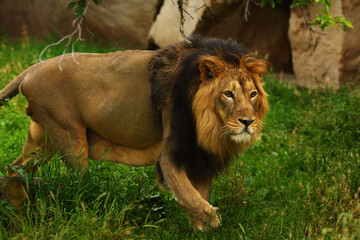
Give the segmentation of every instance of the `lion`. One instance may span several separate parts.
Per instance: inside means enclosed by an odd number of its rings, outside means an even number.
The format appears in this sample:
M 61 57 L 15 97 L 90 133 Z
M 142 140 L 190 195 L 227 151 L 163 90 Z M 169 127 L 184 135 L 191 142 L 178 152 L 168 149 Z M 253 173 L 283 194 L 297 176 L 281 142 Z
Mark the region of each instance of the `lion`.
M 209 202 L 212 179 L 240 152 L 249 147 L 259 136 L 262 130 L 263 120 L 268 109 L 267 95 L 262 86 L 262 79 L 268 65 L 266 61 L 252 56 L 233 40 L 225 40 L 193 36 L 187 40 L 156 51 L 140 50 L 130 50 L 99 54 L 76 53 L 64 55 L 61 64 L 63 70 L 59 69 L 60 56 L 33 65 L 20 74 L 0 92 L 0 103 L 15 96 L 20 92 L 25 96 L 28 102 L 25 112 L 31 119 L 28 135 L 21 154 L 13 165 L 35 166 L 27 163 L 37 160 L 34 152 L 40 153 L 50 147 L 51 152 L 60 151 L 66 164 L 85 172 L 89 165 L 88 158 L 126 164 L 133 166 L 144 166 L 157 165 L 159 187 L 171 190 L 179 203 L 185 210 L 194 228 L 198 230 L 221 225 L 215 209 Z

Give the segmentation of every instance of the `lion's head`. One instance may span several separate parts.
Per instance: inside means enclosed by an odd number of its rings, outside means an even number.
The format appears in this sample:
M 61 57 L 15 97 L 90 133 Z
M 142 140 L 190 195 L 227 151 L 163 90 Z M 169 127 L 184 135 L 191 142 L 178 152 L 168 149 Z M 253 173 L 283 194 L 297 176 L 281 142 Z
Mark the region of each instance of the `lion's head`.
M 185 168 L 190 178 L 201 180 L 204 175 L 213 175 L 225 166 L 229 159 L 250 145 L 260 135 L 263 119 L 268 108 L 267 96 L 262 86 L 262 79 L 267 67 L 266 61 L 254 58 L 249 55 L 232 39 L 224 40 L 195 36 L 190 39 L 190 43 L 185 41 L 181 43 L 158 51 L 149 64 L 150 76 L 152 87 L 152 99 L 155 110 L 169 108 L 171 112 L 171 128 L 172 134 L 170 138 L 174 162 L 179 167 Z
M 199 60 L 200 84 L 193 101 L 192 106 L 195 118 L 198 143 L 208 151 L 219 156 L 221 159 L 229 155 L 235 154 L 247 147 L 258 137 L 261 132 L 263 119 L 268 107 L 266 95 L 261 83 L 262 77 L 266 70 L 267 66 L 267 62 L 245 55 L 239 54 L 239 64 L 228 63 L 219 56 L 202 56 Z

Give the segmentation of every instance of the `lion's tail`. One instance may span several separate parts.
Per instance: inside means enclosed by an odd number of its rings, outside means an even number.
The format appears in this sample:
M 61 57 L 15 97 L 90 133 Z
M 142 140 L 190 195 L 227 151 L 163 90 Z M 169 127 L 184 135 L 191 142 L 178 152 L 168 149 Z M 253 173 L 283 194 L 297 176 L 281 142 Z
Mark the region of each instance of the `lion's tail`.
M 21 83 L 25 77 L 26 73 L 26 71 L 25 71 L 19 75 L 8 84 L 5 88 L 0 91 L 0 108 L 5 102 L 5 101 L 9 100 L 19 94 L 19 87 Z

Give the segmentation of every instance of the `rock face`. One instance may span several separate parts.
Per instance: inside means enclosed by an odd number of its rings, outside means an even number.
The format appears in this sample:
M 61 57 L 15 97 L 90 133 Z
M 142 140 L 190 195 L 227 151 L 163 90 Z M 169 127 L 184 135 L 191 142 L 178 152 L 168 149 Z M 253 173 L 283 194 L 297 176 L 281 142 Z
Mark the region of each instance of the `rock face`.
M 183 40 L 183 36 L 181 34 L 179 30 L 180 26 L 180 15 L 176 1 L 170 0 L 165 0 L 156 19 L 151 28 L 148 35 L 148 49 L 155 49 L 159 47 L 163 47 Z M 203 1 L 193 0 L 188 0 L 187 4 L 182 6 L 187 13 L 184 14 L 185 21 L 184 30 L 186 36 L 190 36 L 194 31 L 206 8 L 199 8 L 203 5 Z M 211 3 L 207 0 L 208 4 Z M 189 13 L 191 16 L 190 18 Z
M 31 1 L 14 0 L 10 1 L 2 1 L 0 10 L 1 34 L 6 34 L 11 37 L 18 38 L 28 35 L 32 36 L 36 36 L 42 39 L 57 31 L 60 34 L 70 33 L 72 30 L 71 22 L 74 17 L 72 12 L 66 10 L 65 5 L 58 1 L 52 0 L 39 0 Z
M 306 27 L 306 23 L 299 9 L 295 8 L 291 10 L 289 33 L 289 38 L 291 44 L 293 67 L 296 77 L 297 84 L 301 86 L 312 87 L 320 87 L 331 86 L 337 89 L 343 83 L 351 81 L 358 81 L 358 72 L 360 68 L 360 14 L 360 2 L 347 0 L 332 1 L 331 11 L 331 15 L 344 16 L 350 19 L 354 26 L 354 29 L 347 32 L 331 27 L 324 31 L 325 35 L 310 32 Z M 305 13 L 310 20 L 315 18 L 316 13 L 321 10 L 320 6 L 315 6 L 305 9 Z
M 203 5 L 203 1 L 191 0 L 185 10 L 193 16 L 193 20 L 185 13 L 186 18 L 185 32 L 187 36 L 195 33 L 207 36 L 225 38 L 232 38 L 243 44 L 245 48 L 263 57 L 268 56 L 271 63 L 275 70 L 279 70 L 292 71 L 290 44 L 287 35 L 288 29 L 289 9 L 289 5 L 283 5 L 277 8 L 266 7 L 260 8 L 253 4 L 250 5 L 250 14 L 247 22 L 245 18 L 246 1 L 240 1 L 236 0 L 230 1 L 206 1 L 210 7 L 210 11 L 203 7 L 196 11 L 194 10 Z M 148 40 L 149 38 L 148 48 L 153 49 L 166 46 L 177 42 L 184 39 L 179 32 L 180 22 L 180 17 L 177 5 L 171 0 L 165 0 L 164 4 L 161 9 L 149 33 Z
M 331 1 L 331 14 L 349 18 L 355 28 L 347 33 L 334 27 L 327 28 L 324 35 L 310 33 L 299 8 L 290 9 L 288 0 L 274 9 L 270 7 L 257 7 L 252 1 L 234 0 L 189 0 L 184 4 L 185 14 L 185 32 L 187 36 L 196 33 L 211 37 L 232 38 L 243 44 L 245 48 L 263 57 L 267 55 L 275 71 L 295 72 L 298 85 L 309 87 L 320 86 L 330 86 L 337 88 L 346 82 L 359 81 L 360 57 L 360 1 L 345 0 Z M 120 46 L 133 47 L 146 47 L 153 49 L 175 43 L 184 39 L 179 32 L 180 24 L 180 17 L 176 0 L 105 0 L 105 6 L 91 5 L 85 17 L 86 24 L 97 39 Z M 6 34 L 15 38 L 27 36 L 36 36 L 42 39 L 55 33 L 62 37 L 73 32 L 72 22 L 74 18 L 74 12 L 66 9 L 67 4 L 75 0 L 12 0 L 2 2 L 0 10 L 0 36 Z M 305 9 L 305 13 L 311 22 L 321 8 L 320 3 Z M 205 1 L 210 6 L 211 14 L 203 5 Z M 245 20 L 245 11 L 249 9 L 248 20 Z M 86 39 L 90 38 L 89 33 L 86 37 L 86 26 L 83 30 Z
M 340 60 L 341 64 L 339 70 L 340 68 L 340 76 L 339 81 L 341 84 L 347 82 L 355 81 L 360 82 L 360 13 L 360 1 L 344 0 L 342 2 L 342 10 L 345 17 L 349 18 L 353 25 L 354 29 L 350 31 L 343 34 L 343 42 L 342 47 L 340 53 Z
M 26 187 L 22 181 L 20 177 L 14 177 L 0 176 L 0 201 L 6 201 L 10 204 L 15 206 L 19 208 L 21 207 L 22 202 L 26 200 L 26 194 L 27 194 L 24 189 L 26 189 Z
M 208 36 L 234 39 L 243 44 L 245 48 L 252 52 L 256 52 L 263 57 L 268 55 L 271 63 L 275 70 L 279 70 L 292 71 L 290 44 L 287 35 L 288 30 L 289 8 L 288 4 L 279 5 L 276 9 L 269 7 L 259 7 L 253 4 L 249 5 L 248 21 L 245 20 L 246 1 L 231 1 L 230 5 L 227 1 L 221 2 L 215 1 L 218 3 L 211 6 L 212 15 L 209 11 L 205 11 L 202 21 L 199 22 L 195 31 L 197 33 Z
M 158 0 L 106 0 L 104 8 L 92 4 L 86 17 L 86 20 L 93 31 L 95 35 L 99 36 L 109 42 L 115 43 L 120 41 L 128 45 L 145 47 L 147 42 L 147 37 L 149 30 L 151 27 L 157 11 Z
M 85 21 L 90 30 L 94 33 L 95 37 L 106 42 L 111 42 L 115 44 L 125 44 L 129 46 L 145 46 L 147 42 L 146 38 L 157 11 L 158 0 L 106 0 L 104 6 L 98 6 L 91 4 L 86 15 Z M 67 10 L 67 4 L 72 0 L 35 0 L 29 1 L 15 0 L 3 1 L 0 8 L 1 26 L 0 32 L 7 34 L 12 37 L 22 37 L 25 35 L 36 36 L 42 39 L 52 34 L 57 33 L 61 36 L 65 36 L 73 31 L 72 22 L 74 19 L 74 12 Z M 87 30 L 82 30 L 86 34 Z M 87 38 L 90 38 L 88 33 Z

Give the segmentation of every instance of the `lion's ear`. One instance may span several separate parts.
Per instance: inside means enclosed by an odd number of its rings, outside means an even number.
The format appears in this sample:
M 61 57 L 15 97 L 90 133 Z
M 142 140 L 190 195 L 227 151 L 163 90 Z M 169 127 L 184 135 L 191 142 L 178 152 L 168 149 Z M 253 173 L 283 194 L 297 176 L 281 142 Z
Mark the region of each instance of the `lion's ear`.
M 205 56 L 201 58 L 199 64 L 200 78 L 202 82 L 204 82 L 210 79 L 218 77 L 221 73 L 225 71 L 226 67 L 224 63 L 222 61 L 215 57 L 211 56 Z
M 245 66 L 250 73 L 255 75 L 258 76 L 262 81 L 263 76 L 266 72 L 269 64 L 267 61 L 259 59 L 254 59 L 256 58 L 249 57 L 249 59 L 250 60 L 246 61 Z

